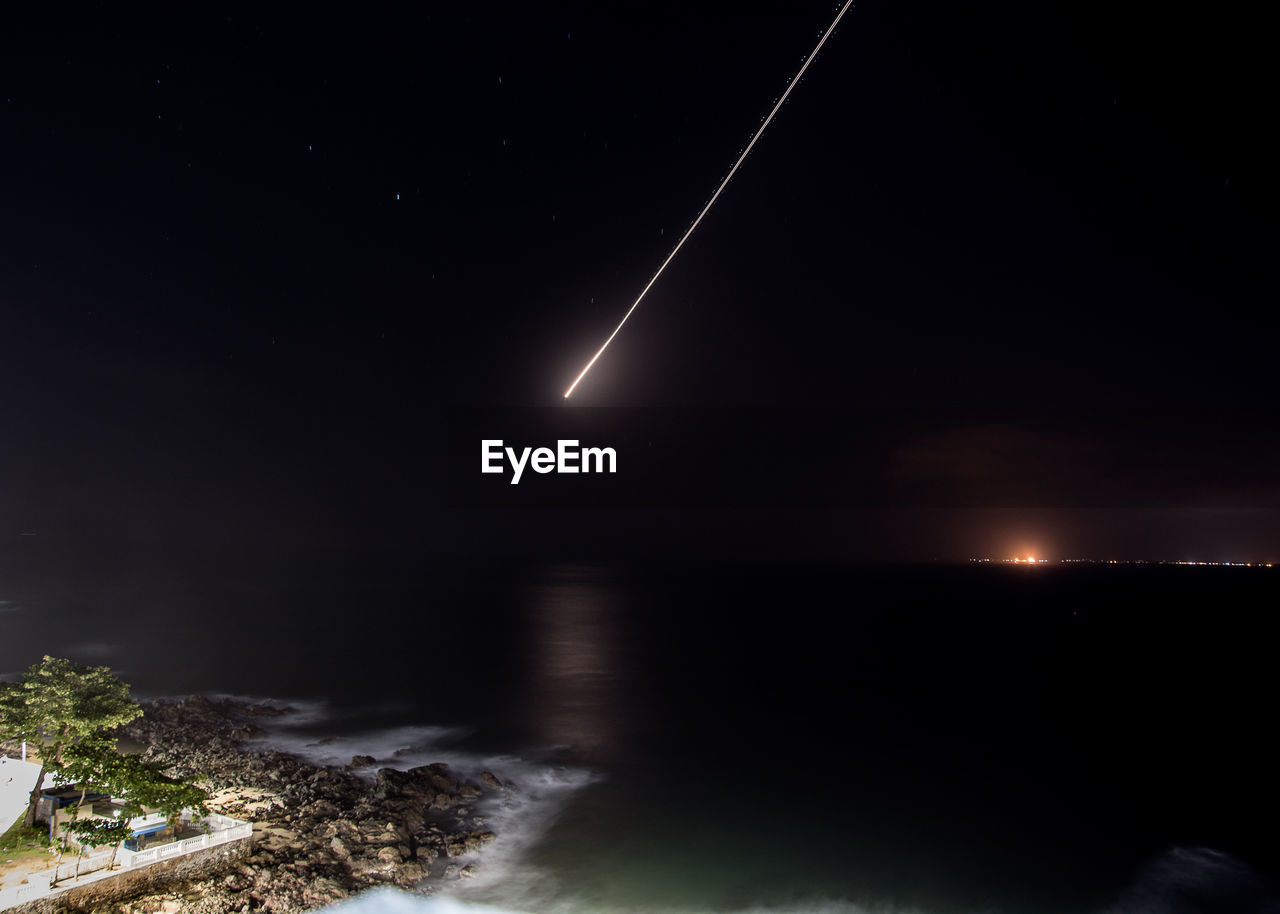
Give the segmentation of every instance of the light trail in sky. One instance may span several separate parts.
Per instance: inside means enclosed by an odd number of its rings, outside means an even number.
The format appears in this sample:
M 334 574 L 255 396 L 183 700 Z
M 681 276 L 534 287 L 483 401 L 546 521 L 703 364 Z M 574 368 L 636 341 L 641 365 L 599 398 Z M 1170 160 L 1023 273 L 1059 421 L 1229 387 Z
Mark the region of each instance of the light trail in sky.
M 798 72 L 790 81 L 759 129 L 751 137 L 749 142 L 709 200 L 642 290 L 616 327 L 575 379 L 563 395 L 565 399 L 569 398 L 575 389 L 617 335 L 648 292 L 714 204 L 752 149 L 774 118 L 849 8 L 853 5 L 854 0 L 845 0 L 830 26 L 822 35 L 811 54 L 807 57 Z

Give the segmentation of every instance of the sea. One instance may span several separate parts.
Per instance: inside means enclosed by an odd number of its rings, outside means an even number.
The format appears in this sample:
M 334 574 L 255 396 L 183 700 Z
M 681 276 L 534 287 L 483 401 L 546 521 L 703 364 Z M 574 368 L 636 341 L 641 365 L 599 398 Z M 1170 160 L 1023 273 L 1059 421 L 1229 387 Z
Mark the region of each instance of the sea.
M 476 877 L 448 882 L 439 891 L 458 902 L 529 912 L 917 912 L 928 914 L 1280 912 L 1274 625 L 1280 569 L 1150 565 L 734 563 L 685 560 L 567 564 L 510 559 L 440 559 L 410 555 L 193 554 L 107 561 L 28 544 L 0 558 L 0 671 L 11 677 L 47 653 L 110 666 L 144 699 L 191 694 L 235 695 L 288 708 L 261 740 L 318 761 L 340 764 L 361 753 L 396 768 L 443 760 L 467 776 L 489 769 L 514 788 L 475 811 L 500 837 L 477 858 Z

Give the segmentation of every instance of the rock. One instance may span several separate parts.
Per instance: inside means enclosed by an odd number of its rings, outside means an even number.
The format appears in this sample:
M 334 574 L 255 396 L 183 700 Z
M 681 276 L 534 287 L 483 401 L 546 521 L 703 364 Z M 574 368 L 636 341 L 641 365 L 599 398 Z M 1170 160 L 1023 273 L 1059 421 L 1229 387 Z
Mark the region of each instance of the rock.
M 255 825 L 252 856 L 208 877 L 192 879 L 180 895 L 139 887 L 139 894 L 111 910 L 144 914 L 174 910 L 203 914 L 227 914 L 248 910 L 289 914 L 322 907 L 379 883 L 415 887 L 425 880 L 471 876 L 475 871 L 473 862 L 444 864 L 444 875 L 432 876 L 432 860 L 472 855 L 494 837 L 457 813 L 485 795 L 480 785 L 464 783 L 443 763 L 403 771 L 383 767 L 372 777 L 354 772 L 377 765 L 373 756 L 353 756 L 348 766 L 320 767 L 277 751 L 256 749 L 247 741 L 263 733 L 257 723 L 279 715 L 279 709 L 218 699 L 149 702 L 144 716 L 122 729 L 120 735 L 141 747 L 143 757 L 175 775 L 197 777 L 211 790 L 214 810 L 251 819 Z M 484 788 L 506 787 L 490 771 L 475 776 Z
M 439 790 L 450 793 L 458 791 L 458 779 L 445 776 L 441 774 L 433 774 L 430 779 L 432 784 Z
M 334 879 L 322 877 L 315 880 L 310 881 L 304 890 L 303 901 L 308 908 L 324 906 L 348 897 L 350 893 Z
M 397 868 L 394 875 L 394 881 L 400 886 L 415 886 L 428 876 L 428 867 L 421 861 L 407 861 Z
M 357 884 L 368 885 L 376 881 L 381 881 L 380 877 L 389 872 L 391 865 L 378 861 L 375 856 L 366 858 L 355 858 L 350 862 L 349 869 L 350 874 L 356 878 Z
M 326 819 L 334 817 L 338 815 L 340 811 L 336 804 L 326 799 L 320 799 L 303 808 L 302 813 L 309 818 L 318 819 Z
M 425 803 L 430 802 L 435 792 L 432 783 L 434 775 L 422 773 L 422 769 L 413 769 L 407 772 L 384 767 L 377 772 L 375 784 L 377 795 L 383 798 L 410 797 L 420 799 Z

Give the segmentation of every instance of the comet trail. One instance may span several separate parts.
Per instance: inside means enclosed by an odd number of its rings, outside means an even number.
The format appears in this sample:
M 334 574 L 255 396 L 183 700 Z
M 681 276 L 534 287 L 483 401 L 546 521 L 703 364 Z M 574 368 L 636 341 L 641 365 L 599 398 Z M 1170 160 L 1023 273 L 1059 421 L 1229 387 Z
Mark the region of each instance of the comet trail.
M 565 399 L 569 398 L 575 389 L 617 335 L 648 292 L 694 231 L 721 194 L 763 133 L 768 127 L 842 18 L 855 0 L 845 0 L 830 26 L 822 35 L 814 49 L 791 80 L 759 129 L 751 137 L 749 142 L 714 193 L 650 279 L 616 327 L 585 366 L 563 395 Z

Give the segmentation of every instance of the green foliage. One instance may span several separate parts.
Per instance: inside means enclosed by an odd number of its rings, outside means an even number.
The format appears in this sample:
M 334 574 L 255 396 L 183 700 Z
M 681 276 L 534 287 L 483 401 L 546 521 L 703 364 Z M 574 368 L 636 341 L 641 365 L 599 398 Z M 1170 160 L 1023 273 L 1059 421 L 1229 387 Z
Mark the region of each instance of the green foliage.
M 127 819 L 94 818 L 76 819 L 63 825 L 64 832 L 75 836 L 80 845 L 88 848 L 105 847 L 117 844 L 127 839 L 130 834 L 130 825 Z
M 126 814 L 132 816 L 140 814 L 143 808 L 154 809 L 170 820 L 176 820 L 185 809 L 190 809 L 198 815 L 207 815 L 209 811 L 207 805 L 208 794 L 190 782 L 165 775 L 160 765 L 132 755 L 123 755 L 112 753 L 97 753 L 95 772 L 100 788 L 118 798 L 125 804 Z
M 156 809 L 171 822 L 177 820 L 183 811 L 189 809 L 199 816 L 208 816 L 210 811 L 207 805 L 208 793 L 192 783 L 179 779 L 173 779 L 153 771 L 148 774 L 145 781 L 140 780 L 130 792 L 130 797 L 136 796 L 143 806 Z
M 28 741 L 43 746 L 48 767 L 62 766 L 64 749 L 84 742 L 104 739 L 106 733 L 137 718 L 143 712 L 129 694 L 129 687 L 104 666 L 92 667 L 46 655 L 41 662 L 32 666 L 17 682 L 0 684 L 0 738 Z
M 79 786 L 94 792 L 111 793 L 113 779 L 122 757 L 110 740 L 91 739 L 68 747 L 62 752 L 62 763 L 54 771 L 55 783 L 59 786 Z
M 42 744 L 45 768 L 54 772 L 57 783 L 112 796 L 122 808 L 118 820 L 88 819 L 67 823 L 65 830 L 87 842 L 82 833 L 102 843 L 117 843 L 128 836 L 128 823 L 148 810 L 157 810 L 172 823 L 188 808 L 198 815 L 208 815 L 207 793 L 187 781 L 166 776 L 159 765 L 117 751 L 111 731 L 137 718 L 143 712 L 129 694 L 129 688 L 106 667 L 90 667 L 45 655 L 42 662 L 31 667 L 17 683 L 0 684 L 0 738 L 21 739 Z M 123 828 L 122 837 L 111 837 Z
M 70 747 L 64 752 L 64 764 L 57 772 L 58 780 L 112 796 L 121 810 L 117 821 L 127 827 L 128 823 L 150 810 L 158 812 L 172 823 L 187 809 L 200 816 L 209 815 L 207 792 L 187 781 L 167 776 L 159 764 L 146 761 L 139 756 L 121 754 L 111 747 L 95 740 Z M 73 833 L 79 835 L 77 822 L 66 826 Z

